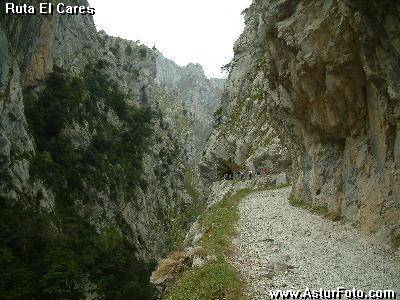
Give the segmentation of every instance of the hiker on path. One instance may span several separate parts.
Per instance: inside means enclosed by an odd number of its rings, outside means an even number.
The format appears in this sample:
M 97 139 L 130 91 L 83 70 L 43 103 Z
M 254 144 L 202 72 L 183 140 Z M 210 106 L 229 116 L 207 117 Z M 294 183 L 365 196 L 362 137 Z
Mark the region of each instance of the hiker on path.
M 249 180 L 252 180 L 253 178 L 253 172 L 251 171 L 249 171 L 248 176 L 249 176 Z

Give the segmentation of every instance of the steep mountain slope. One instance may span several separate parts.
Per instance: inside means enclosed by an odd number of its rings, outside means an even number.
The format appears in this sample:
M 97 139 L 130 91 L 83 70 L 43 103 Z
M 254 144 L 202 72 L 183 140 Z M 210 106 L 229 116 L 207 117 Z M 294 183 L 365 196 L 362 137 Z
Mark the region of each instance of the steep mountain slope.
M 187 171 L 187 156 L 179 138 L 175 137 L 178 128 L 163 110 L 162 88 L 157 79 L 157 52 L 137 43 L 107 36 L 104 32 L 97 33 L 92 18 L 88 16 L 37 16 L 21 17 L 5 16 L 1 10 L 0 29 L 0 197 L 1 212 L 0 219 L 1 257 L 0 296 L 7 298 L 58 299 L 68 297 L 78 299 L 94 295 L 106 299 L 151 298 L 153 291 L 148 280 L 152 262 L 178 242 L 204 205 L 204 198 L 194 187 L 193 174 Z M 175 112 L 185 122 L 191 125 L 191 118 L 186 118 L 183 107 Z M 203 114 L 203 127 L 208 127 L 207 107 Z M 86 1 L 66 1 L 72 4 L 79 3 L 87 5 Z M 195 106 L 198 98 L 193 95 L 191 105 Z M 203 113 L 202 102 L 195 108 Z M 172 91 L 166 91 L 174 97 L 180 93 Z M 182 101 L 173 98 L 174 104 Z M 187 139 L 194 139 L 191 132 Z M 190 93 L 190 86 L 184 92 Z
M 224 79 L 213 79 L 209 80 L 204 74 L 202 67 L 197 64 L 190 64 L 185 67 L 180 67 L 172 61 L 163 57 L 160 52 L 157 58 L 157 80 L 161 84 L 164 94 L 168 94 L 170 98 L 178 101 L 174 103 L 170 101 L 159 101 L 163 105 L 162 109 L 168 117 L 169 122 L 175 127 L 181 129 L 179 133 L 182 144 L 186 145 L 186 154 L 191 164 L 195 164 L 199 159 L 214 126 L 214 120 L 213 116 L 220 104 L 220 100 L 224 83 Z M 177 118 L 177 109 L 180 115 L 182 110 L 185 115 Z M 190 121 L 186 125 L 185 121 Z
M 225 97 L 223 103 L 223 119 L 233 118 L 237 111 L 244 111 L 240 115 L 243 119 L 254 117 L 254 123 L 260 122 L 262 126 L 270 126 L 292 153 L 293 159 L 293 197 L 316 206 L 322 206 L 369 231 L 398 244 L 400 233 L 400 167 L 399 99 L 400 95 L 400 46 L 399 42 L 400 6 L 392 1 L 325 1 L 319 0 L 297 1 L 272 1 L 256 0 L 245 12 L 246 29 L 235 45 L 235 56 L 230 66 L 231 71 L 228 83 L 229 97 Z M 217 145 L 232 145 L 232 135 L 220 135 L 217 130 Z M 259 116 L 248 115 L 245 108 L 264 103 Z M 211 164 L 219 161 L 219 156 L 215 154 Z M 243 138 L 251 131 L 244 129 Z M 236 146 L 225 155 L 235 152 Z M 252 143 L 251 138 L 243 144 Z

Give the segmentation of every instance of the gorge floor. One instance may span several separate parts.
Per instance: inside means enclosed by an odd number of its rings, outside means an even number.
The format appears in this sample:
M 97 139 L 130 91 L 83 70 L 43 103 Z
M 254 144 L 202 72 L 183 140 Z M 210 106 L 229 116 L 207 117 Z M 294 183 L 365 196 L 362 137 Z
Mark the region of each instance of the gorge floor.
M 238 235 L 234 242 L 236 250 L 232 260 L 234 265 L 243 277 L 247 284 L 248 299 L 269 299 L 269 289 L 287 289 L 304 290 L 307 286 L 311 289 L 335 289 L 340 286 L 349 289 L 356 288 L 366 291 L 373 289 L 391 289 L 400 294 L 400 259 L 397 255 L 361 235 L 357 229 L 348 224 L 330 221 L 303 209 L 290 206 L 288 199 L 290 192 L 290 188 L 279 189 L 254 193 L 243 199 L 239 206 L 240 219 L 237 225 Z

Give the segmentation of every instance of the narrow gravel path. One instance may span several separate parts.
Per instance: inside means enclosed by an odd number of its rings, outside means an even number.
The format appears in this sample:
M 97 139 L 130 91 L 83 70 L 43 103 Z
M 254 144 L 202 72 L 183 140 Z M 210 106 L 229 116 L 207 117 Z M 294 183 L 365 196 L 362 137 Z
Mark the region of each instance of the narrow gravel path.
M 328 220 L 302 209 L 292 207 L 288 202 L 290 188 L 254 193 L 245 198 L 239 205 L 240 219 L 237 225 L 238 229 L 238 236 L 234 243 L 237 248 L 232 262 L 243 276 L 248 285 L 249 299 L 269 299 L 269 289 L 290 289 L 303 290 L 307 287 L 314 289 L 336 289 L 336 287 L 355 288 L 367 291 L 371 289 L 393 289 L 400 297 L 400 261 L 399 257 L 379 246 L 373 244 L 361 236 L 358 230 L 349 225 Z

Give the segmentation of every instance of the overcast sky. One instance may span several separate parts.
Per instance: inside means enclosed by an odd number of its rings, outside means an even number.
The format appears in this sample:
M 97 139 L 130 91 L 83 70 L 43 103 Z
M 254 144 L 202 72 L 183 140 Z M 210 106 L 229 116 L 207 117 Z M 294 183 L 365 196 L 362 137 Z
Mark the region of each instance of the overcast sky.
M 220 67 L 229 62 L 233 56 L 233 44 L 243 30 L 243 17 L 240 13 L 251 4 L 251 0 L 111 0 L 89 0 L 90 4 L 97 10 L 94 18 L 98 30 L 103 29 L 110 35 L 132 40 L 139 40 L 144 44 L 150 47 L 155 46 L 164 56 L 173 60 L 178 64 L 184 66 L 190 62 L 201 63 L 208 77 L 222 77 Z

